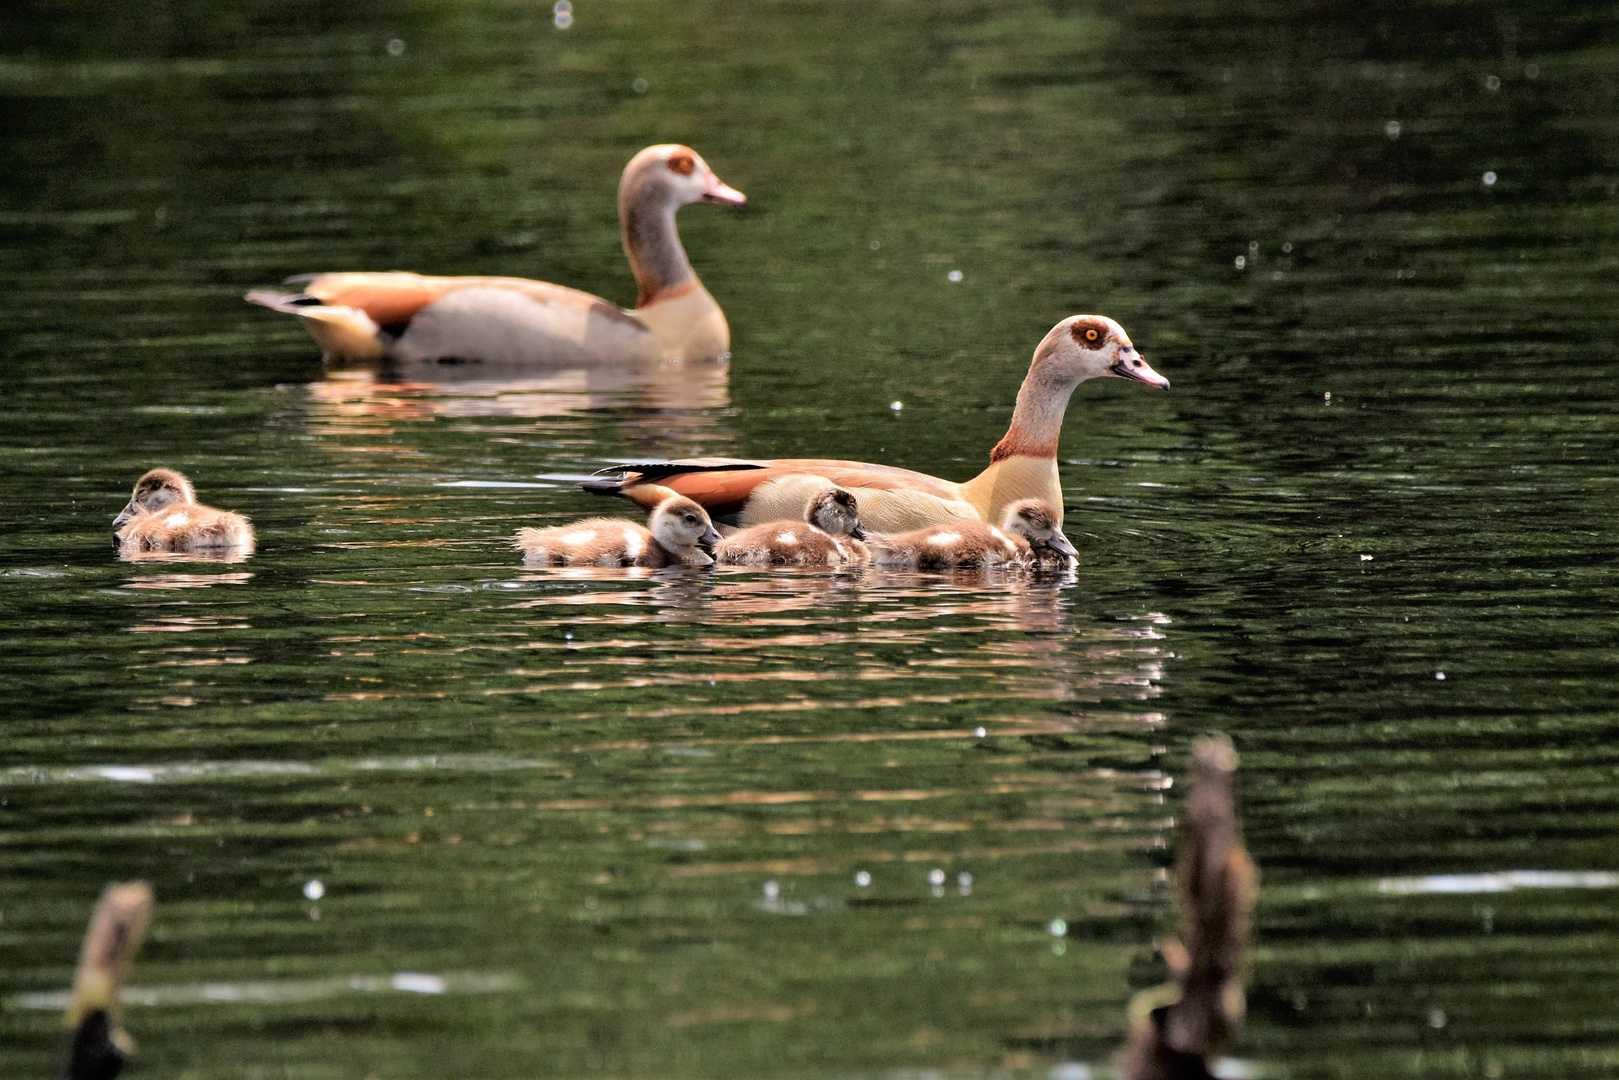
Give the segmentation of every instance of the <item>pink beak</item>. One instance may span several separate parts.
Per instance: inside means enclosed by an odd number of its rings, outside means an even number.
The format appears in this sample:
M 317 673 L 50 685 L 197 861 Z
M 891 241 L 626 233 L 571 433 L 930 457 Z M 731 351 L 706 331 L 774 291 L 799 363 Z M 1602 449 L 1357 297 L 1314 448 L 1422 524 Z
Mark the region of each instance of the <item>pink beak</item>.
M 722 182 L 710 169 L 706 177 L 705 186 L 702 196 L 702 201 L 731 205 L 742 205 L 746 203 L 746 196 L 741 192 Z

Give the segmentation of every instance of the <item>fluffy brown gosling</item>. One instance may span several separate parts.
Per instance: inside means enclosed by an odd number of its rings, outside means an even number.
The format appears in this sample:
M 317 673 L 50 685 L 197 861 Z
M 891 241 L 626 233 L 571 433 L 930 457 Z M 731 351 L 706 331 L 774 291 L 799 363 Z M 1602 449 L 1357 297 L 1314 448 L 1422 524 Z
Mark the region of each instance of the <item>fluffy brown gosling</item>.
M 168 468 L 155 468 L 143 475 L 136 484 L 129 503 L 115 518 L 113 526 L 118 547 L 126 553 L 155 552 L 186 552 L 205 553 L 236 552 L 251 555 L 255 544 L 254 532 L 247 518 L 242 515 L 198 504 L 191 484 L 182 474 Z
M 518 531 L 515 544 L 523 553 L 526 566 L 633 566 L 657 568 L 673 565 L 711 565 L 714 560 L 700 545 L 712 546 L 721 540 L 705 510 L 690 499 L 674 495 L 658 504 L 651 513 L 648 527 L 620 519 L 592 518 L 564 526 L 543 529 L 525 528 Z
M 1068 559 L 1078 554 L 1057 525 L 1054 512 L 1043 500 L 1027 499 L 1008 505 L 1000 527 L 965 519 L 903 533 L 867 538 L 873 566 L 898 569 L 944 569 L 962 567 L 988 568 L 1001 566 L 1024 567 L 1043 564 L 1046 557 Z
M 845 489 L 830 486 L 808 503 L 803 521 L 778 521 L 751 526 L 723 540 L 715 549 L 716 561 L 729 564 L 760 566 L 831 567 L 864 565 L 869 559 L 855 497 Z

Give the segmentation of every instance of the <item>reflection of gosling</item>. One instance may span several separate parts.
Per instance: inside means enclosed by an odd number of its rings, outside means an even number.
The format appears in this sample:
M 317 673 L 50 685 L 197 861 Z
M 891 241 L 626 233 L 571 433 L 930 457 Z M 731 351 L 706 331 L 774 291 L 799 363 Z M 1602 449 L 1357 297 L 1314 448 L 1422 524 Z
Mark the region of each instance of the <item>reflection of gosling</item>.
M 113 525 L 119 547 L 127 552 L 216 552 L 232 550 L 250 555 L 254 547 L 254 534 L 247 517 L 198 504 L 190 482 L 181 474 L 171 469 L 155 468 L 143 475 L 137 483 L 129 503 L 115 518 Z
M 1030 499 L 1008 505 L 1001 527 L 963 520 L 893 535 L 873 536 L 868 539 L 873 565 L 889 568 L 916 569 L 1045 565 L 1046 557 L 1068 559 L 1078 554 L 1056 524 L 1054 511 L 1043 501 Z
M 526 528 L 519 530 L 515 545 L 524 552 L 526 566 L 635 566 L 657 568 L 672 565 L 707 565 L 715 561 L 698 544 L 712 546 L 720 540 L 705 510 L 694 501 L 678 496 L 666 499 L 651 511 L 649 528 L 621 519 L 590 518 L 565 526 L 544 529 Z
M 807 504 L 804 521 L 782 521 L 759 524 L 740 531 L 722 541 L 715 549 L 716 562 L 757 566 L 831 567 L 864 565 L 868 560 L 868 553 L 863 541 L 865 534 L 859 523 L 856 498 L 846 489 L 829 487 Z

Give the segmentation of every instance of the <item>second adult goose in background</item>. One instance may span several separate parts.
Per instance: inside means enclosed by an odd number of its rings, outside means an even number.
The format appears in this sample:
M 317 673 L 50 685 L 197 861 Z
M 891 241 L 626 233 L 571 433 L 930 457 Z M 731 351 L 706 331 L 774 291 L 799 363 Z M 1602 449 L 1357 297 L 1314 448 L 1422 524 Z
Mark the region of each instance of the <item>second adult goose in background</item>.
M 1061 321 L 1041 341 L 1018 395 L 1009 430 L 990 455 L 990 465 L 974 479 L 958 483 L 914 471 L 877 464 L 829 459 L 784 459 L 757 461 L 722 459 L 642 463 L 614 466 L 620 478 L 585 482 L 582 486 L 593 493 L 621 495 L 648 506 L 673 490 L 702 504 L 718 522 L 741 525 L 802 517 L 803 504 L 792 481 L 793 477 L 815 476 L 852 491 L 859 501 L 862 524 L 871 531 L 898 531 L 957 520 L 999 521 L 1010 503 L 1037 497 L 1055 508 L 1055 520 L 1060 526 L 1062 498 L 1057 465 L 1058 442 L 1068 400 L 1079 383 L 1102 376 L 1122 377 L 1167 391 L 1170 382 L 1148 366 L 1119 324 L 1106 317 L 1080 314 Z
M 569 525 L 543 529 L 525 528 L 518 531 L 515 545 L 524 552 L 526 566 L 634 566 L 656 568 L 679 564 L 698 566 L 712 564 L 714 560 L 700 545 L 715 545 L 720 539 L 704 509 L 689 499 L 671 495 L 653 509 L 648 528 L 631 521 L 592 517 Z
M 715 560 L 720 563 L 761 566 L 833 567 L 865 565 L 868 555 L 863 540 L 866 535 L 859 521 L 856 498 L 849 492 L 823 482 L 824 490 L 810 501 L 805 513 L 806 521 L 777 521 L 753 526 L 734 533 L 715 546 Z
M 125 555 L 152 552 L 228 553 L 252 554 L 255 543 L 253 530 L 247 518 L 242 515 L 198 504 L 192 486 L 185 476 L 168 468 L 153 468 L 138 480 L 128 504 L 113 520 L 116 544 Z
M 873 566 L 901 569 L 943 569 L 961 567 L 989 568 L 998 566 L 1047 567 L 1073 559 L 1078 554 L 1056 523 L 1054 509 L 1039 499 L 1022 500 L 1008 507 L 1000 527 L 969 521 L 957 521 L 893 535 L 872 535 L 867 538 Z
M 681 206 L 700 201 L 741 205 L 746 196 L 722 182 L 696 152 L 685 146 L 667 144 L 644 148 L 625 167 L 618 194 L 623 243 L 639 288 L 636 309 L 628 311 L 591 294 L 542 281 L 507 277 L 431 277 L 410 273 L 321 273 L 287 280 L 304 284 L 302 293 L 252 291 L 246 297 L 250 302 L 298 316 L 331 361 L 398 359 L 402 361 L 466 360 L 502 364 L 542 363 L 565 366 L 615 362 L 714 359 L 729 353 L 729 329 L 722 311 L 694 273 L 676 232 L 675 213 Z

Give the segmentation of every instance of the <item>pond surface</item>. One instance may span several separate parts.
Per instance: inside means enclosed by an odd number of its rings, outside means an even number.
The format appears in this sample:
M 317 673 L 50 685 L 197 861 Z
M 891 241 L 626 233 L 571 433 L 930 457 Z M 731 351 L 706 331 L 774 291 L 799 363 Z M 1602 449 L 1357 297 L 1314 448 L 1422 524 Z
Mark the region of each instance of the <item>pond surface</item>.
M 579 3 L 566 31 L 541 6 L 500 0 L 121 4 L 15 4 L 0 16 L 0 651 L 0 1075 L 50 1076 L 77 939 L 103 882 L 139 876 L 155 883 L 159 916 L 130 994 L 136 1077 L 1084 1077 L 1119 1044 L 1128 995 L 1163 978 L 1150 941 L 1173 928 L 1173 824 L 1192 737 L 1215 728 L 1235 737 L 1248 841 L 1264 873 L 1247 1031 L 1232 1049 L 1238 1074 L 1296 1076 L 1619 1076 L 1619 639 L 1613 508 L 1619 500 L 1619 22 L 1604 5 L 1403 4 L 1341 14 L 1335 5 Z M 515 528 L 602 511 L 571 480 L 617 459 L 700 454 L 857 457 L 968 478 L 1001 434 L 1033 346 L 1054 321 L 1083 310 L 1119 318 L 1175 393 L 1104 380 L 1076 393 L 1061 450 L 1069 530 L 1084 558 L 1070 577 L 524 571 L 509 544 Z M 311 269 L 395 269 L 535 275 L 631 302 L 612 191 L 631 152 L 670 139 L 692 143 L 750 205 L 682 212 L 687 249 L 733 326 L 732 364 L 606 373 L 330 372 L 293 321 L 241 303 L 242 292 Z M 260 553 L 240 564 L 118 562 L 107 533 L 136 476 L 157 463 L 187 471 L 205 501 L 253 515 Z

